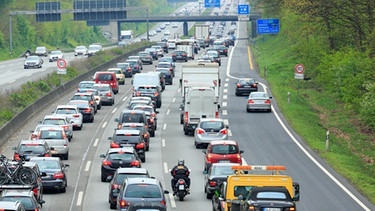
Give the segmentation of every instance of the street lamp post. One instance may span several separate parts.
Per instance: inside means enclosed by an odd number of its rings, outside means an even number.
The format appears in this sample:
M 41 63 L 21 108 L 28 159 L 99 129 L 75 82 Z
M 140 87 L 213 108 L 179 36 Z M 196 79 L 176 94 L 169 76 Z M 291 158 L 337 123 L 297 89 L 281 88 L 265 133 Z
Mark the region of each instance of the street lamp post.
M 149 41 L 149 12 L 147 7 L 146 9 L 146 13 L 147 11 L 146 18 L 147 26 L 146 27 L 147 31 L 146 35 L 147 33 L 146 37 L 147 35 L 146 39 L 147 37 L 147 41 Z

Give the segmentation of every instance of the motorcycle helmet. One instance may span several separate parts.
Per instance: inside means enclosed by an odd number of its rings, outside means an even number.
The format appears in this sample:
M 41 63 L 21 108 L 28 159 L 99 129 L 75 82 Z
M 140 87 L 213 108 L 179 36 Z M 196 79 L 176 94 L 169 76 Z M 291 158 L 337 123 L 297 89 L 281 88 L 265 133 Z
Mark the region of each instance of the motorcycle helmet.
M 178 161 L 178 166 L 183 166 L 184 164 L 184 160 L 180 158 Z

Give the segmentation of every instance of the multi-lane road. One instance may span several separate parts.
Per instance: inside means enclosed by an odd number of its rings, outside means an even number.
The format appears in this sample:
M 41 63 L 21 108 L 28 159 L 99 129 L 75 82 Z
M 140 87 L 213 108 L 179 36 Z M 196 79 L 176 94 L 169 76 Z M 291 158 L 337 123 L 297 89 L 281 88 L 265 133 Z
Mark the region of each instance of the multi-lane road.
M 274 165 L 284 165 L 288 168 L 285 173 L 292 176 L 294 180 L 299 182 L 301 186 L 301 200 L 297 206 L 299 210 L 375 210 L 374 206 L 363 197 L 340 176 L 338 175 L 308 148 L 304 143 L 290 128 L 283 119 L 274 101 L 273 113 L 247 113 L 245 109 L 245 97 L 235 97 L 234 92 L 235 79 L 239 77 L 254 77 L 262 84 L 261 89 L 270 92 L 265 81 L 258 76 L 252 65 L 248 52 L 247 41 L 239 40 L 234 47 L 230 47 L 230 57 L 222 57 L 221 76 L 222 83 L 220 100 L 221 106 L 221 117 L 229 122 L 230 139 L 238 141 L 244 153 L 244 160 L 249 164 Z M 109 147 L 108 137 L 112 135 L 116 124 L 114 120 L 125 107 L 131 94 L 131 79 L 127 78 L 126 84 L 120 87 L 120 92 L 116 96 L 116 104 L 112 106 L 105 106 L 96 114 L 94 123 L 85 124 L 83 130 L 74 132 L 74 137 L 70 145 L 70 157 L 65 163 L 71 164 L 68 173 L 68 187 L 66 193 L 54 193 L 50 191 L 45 191 L 44 198 L 46 202 L 43 206 L 44 210 L 109 210 L 108 195 L 108 184 L 100 181 L 100 171 L 101 159 L 98 154 L 104 153 Z M 181 63 L 177 63 L 176 74 L 173 85 L 167 86 L 162 96 L 163 104 L 159 110 L 158 119 L 158 129 L 155 137 L 151 139 L 150 151 L 146 153 L 147 159 L 143 166 L 148 169 L 151 175 L 160 179 L 166 189 L 171 190 L 170 185 L 171 176 L 167 171 L 174 166 L 179 158 L 184 158 L 186 164 L 191 170 L 191 194 L 187 196 L 183 202 L 176 200 L 170 193 L 167 197 L 169 210 L 197 210 L 202 211 L 211 210 L 211 201 L 206 199 L 203 190 L 203 155 L 202 150 L 195 149 L 193 137 L 185 136 L 179 123 L 181 96 L 178 84 L 181 72 Z M 16 146 L 19 140 L 27 138 L 30 131 L 44 115 L 48 114 L 58 105 L 67 103 L 74 93 L 68 93 L 59 99 L 47 106 L 43 112 L 36 114 L 31 120 L 20 126 L 20 132 L 15 134 L 3 148 L 2 153 L 8 156 L 12 156 L 13 152 L 10 147 Z M 0 69 L 6 68 L 18 75 L 24 74 L 27 78 L 31 71 L 38 72 L 53 71 L 55 63 L 51 63 L 40 69 L 34 69 L 22 70 L 22 59 L 20 65 L 10 62 L 0 63 Z M 10 84 L 23 83 L 22 78 L 8 79 L 0 77 L 1 86 Z M 246 37 L 245 23 L 239 22 L 238 27 L 237 37 Z M 145 65 L 144 72 L 154 70 L 154 65 Z

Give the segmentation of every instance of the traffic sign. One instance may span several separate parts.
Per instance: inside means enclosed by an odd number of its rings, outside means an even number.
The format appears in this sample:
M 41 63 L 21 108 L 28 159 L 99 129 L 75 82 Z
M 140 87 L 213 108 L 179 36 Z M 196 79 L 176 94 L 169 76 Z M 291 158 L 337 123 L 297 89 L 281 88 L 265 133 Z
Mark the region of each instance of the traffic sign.
M 238 8 L 237 14 L 240 15 L 248 15 L 250 12 L 250 8 L 249 4 L 240 4 L 239 3 Z
M 204 6 L 209 8 L 214 7 L 220 7 L 221 0 L 205 0 L 204 5 Z
M 304 65 L 302 64 L 296 64 L 294 69 L 295 71 L 295 73 L 302 74 L 304 73 L 305 69 Z
M 65 69 L 67 64 L 66 61 L 64 59 L 59 59 L 57 62 L 57 67 L 63 69 L 64 67 Z
M 279 19 L 258 19 L 257 22 L 257 28 L 258 34 L 275 34 L 279 33 L 280 27 Z

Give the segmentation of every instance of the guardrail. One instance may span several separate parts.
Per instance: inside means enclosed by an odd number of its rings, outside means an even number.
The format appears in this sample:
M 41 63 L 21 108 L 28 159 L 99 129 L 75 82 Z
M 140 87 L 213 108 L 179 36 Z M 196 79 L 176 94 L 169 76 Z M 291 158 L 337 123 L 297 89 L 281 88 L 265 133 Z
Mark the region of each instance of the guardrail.
M 69 81 L 53 90 L 46 95 L 39 99 L 34 103 L 30 105 L 22 111 L 15 116 L 9 121 L 0 128 L 0 146 L 3 146 L 9 139 L 13 135 L 19 130 L 20 125 L 24 125 L 26 121 L 30 120 L 37 113 L 43 111 L 46 106 L 57 99 L 62 95 L 67 93 L 67 92 L 71 91 L 77 87 L 80 81 L 87 80 L 92 80 L 92 77 L 95 73 L 97 71 L 110 68 L 127 57 L 145 49 L 146 47 L 150 47 L 151 45 L 133 51 L 120 56 L 106 63 L 96 67 L 77 77 Z

